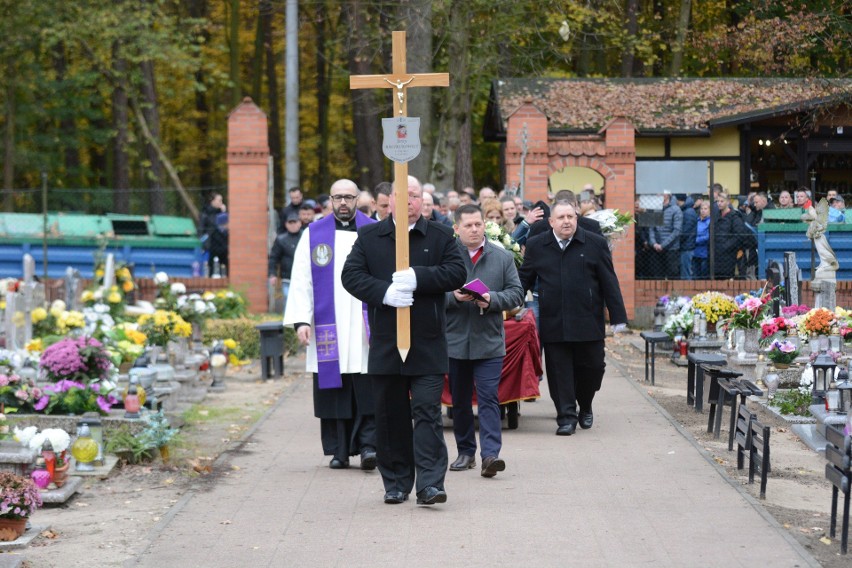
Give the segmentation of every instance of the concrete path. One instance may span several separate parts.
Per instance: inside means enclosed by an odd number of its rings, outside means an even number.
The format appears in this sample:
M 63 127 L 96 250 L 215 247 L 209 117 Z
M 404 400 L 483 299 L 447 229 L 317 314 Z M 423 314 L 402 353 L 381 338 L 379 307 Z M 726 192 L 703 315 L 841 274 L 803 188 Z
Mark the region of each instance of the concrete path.
M 611 364 L 595 404 L 595 427 L 570 437 L 556 437 L 553 405 L 548 398 L 522 405 L 519 430 L 503 432 L 503 452 L 508 469 L 491 480 L 480 477 L 478 469 L 447 473 L 448 503 L 430 507 L 416 506 L 412 500 L 400 505 L 385 505 L 379 473 L 359 471 L 356 457 L 350 470 L 330 470 L 319 446 L 319 421 L 312 417 L 311 386 L 307 378 L 298 381 L 259 425 L 242 449 L 219 461 L 227 473 L 187 494 L 151 533 L 149 546 L 129 565 L 162 568 L 174 566 L 238 567 L 247 566 L 389 567 L 600 566 L 744 566 L 819 566 L 747 493 L 727 481 L 718 468 L 669 419 L 667 414 Z M 451 429 L 445 429 L 451 461 L 456 455 Z

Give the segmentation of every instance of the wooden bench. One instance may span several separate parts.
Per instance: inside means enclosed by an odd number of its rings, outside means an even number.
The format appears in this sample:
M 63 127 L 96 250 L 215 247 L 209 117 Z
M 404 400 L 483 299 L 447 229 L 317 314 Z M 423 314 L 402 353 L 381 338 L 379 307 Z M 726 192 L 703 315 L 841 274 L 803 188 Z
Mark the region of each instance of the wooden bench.
M 844 506 L 843 507 L 841 537 L 841 554 L 845 555 L 847 551 L 850 514 L 850 491 L 852 483 L 852 437 L 844 435 L 841 430 L 831 425 L 826 426 L 826 437 L 827 441 L 825 454 L 827 461 L 825 475 L 832 485 L 832 495 L 830 537 L 835 539 L 836 533 L 836 522 L 839 494 L 843 493 Z
M 737 468 L 741 470 L 745 468 L 745 459 L 748 455 L 749 463 L 749 484 L 754 483 L 755 474 L 759 472 L 761 476 L 760 491 L 760 498 L 765 499 L 767 479 L 770 468 L 770 427 L 762 425 L 757 419 L 756 415 L 748 410 L 745 404 L 740 403 L 739 407 L 735 437 L 737 445 Z M 739 394 L 743 395 L 741 387 Z

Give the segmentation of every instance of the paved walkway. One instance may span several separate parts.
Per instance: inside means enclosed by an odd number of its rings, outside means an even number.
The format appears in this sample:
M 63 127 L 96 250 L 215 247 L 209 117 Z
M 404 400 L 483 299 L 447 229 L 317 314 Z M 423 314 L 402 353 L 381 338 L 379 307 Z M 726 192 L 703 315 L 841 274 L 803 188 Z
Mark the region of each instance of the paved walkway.
M 153 567 L 190 566 L 228 567 L 249 566 L 391 567 L 568 566 L 771 566 L 775 568 L 819 565 L 751 497 L 729 482 L 701 450 L 687 439 L 655 403 L 611 364 L 596 403 L 594 428 L 569 437 L 555 437 L 554 409 L 548 398 L 523 404 L 519 430 L 504 431 L 502 454 L 508 469 L 491 480 L 480 477 L 478 469 L 447 474 L 448 503 L 430 507 L 416 506 L 412 500 L 400 505 L 385 505 L 379 473 L 353 469 L 332 472 L 320 450 L 318 421 L 312 415 L 310 381 L 298 380 L 239 450 L 220 460 L 228 474 L 186 495 L 151 533 L 149 546 L 129 565 Z M 451 461 L 456 455 L 451 429 L 446 430 Z

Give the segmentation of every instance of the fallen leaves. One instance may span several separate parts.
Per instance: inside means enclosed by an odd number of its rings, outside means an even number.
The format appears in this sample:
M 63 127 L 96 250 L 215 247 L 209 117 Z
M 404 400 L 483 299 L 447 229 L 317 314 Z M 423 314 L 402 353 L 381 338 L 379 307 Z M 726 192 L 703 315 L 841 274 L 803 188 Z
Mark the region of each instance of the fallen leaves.
M 195 472 L 204 475 L 208 474 L 212 472 L 212 458 L 206 457 L 197 457 L 199 458 L 192 459 L 188 461 L 189 464 Z
M 40 535 L 41 536 L 48 539 L 55 539 L 59 537 L 59 533 L 55 531 L 49 529 L 41 532 Z

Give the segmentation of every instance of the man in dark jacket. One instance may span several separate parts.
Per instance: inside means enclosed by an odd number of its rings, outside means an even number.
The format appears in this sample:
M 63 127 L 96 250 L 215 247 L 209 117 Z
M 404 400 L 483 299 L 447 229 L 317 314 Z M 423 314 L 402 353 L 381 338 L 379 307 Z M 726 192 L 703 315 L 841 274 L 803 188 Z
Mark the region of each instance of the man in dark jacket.
M 574 206 L 569 202 L 557 201 L 552 208 L 550 219 L 551 231 L 531 238 L 527 241 L 525 257 L 519 273 L 522 285 L 529 291 L 538 281 L 541 318 L 539 328 L 544 348 L 549 391 L 557 412 L 557 435 L 572 436 L 578 423 L 585 430 L 593 425 L 592 401 L 601 385 L 605 367 L 604 341 L 605 335 L 604 306 L 608 311 L 614 332 L 626 328 L 627 316 L 608 245 L 605 239 L 577 226 L 577 217 Z
M 475 205 L 459 206 L 455 213 L 457 239 L 467 270 L 467 281 L 480 280 L 488 289 L 477 297 L 458 289 L 447 293 L 447 339 L 449 350 L 449 379 L 453 405 L 453 430 L 459 456 L 450 466 L 450 471 L 463 471 L 475 467 L 476 442 L 472 401 L 474 387 L 477 396 L 480 442 L 480 452 L 482 459 L 481 476 L 492 477 L 505 469 L 505 461 L 499 456 L 502 445 L 498 391 L 506 348 L 502 312 L 522 305 L 524 297 L 513 256 L 503 247 L 494 243 L 485 237 L 485 224 L 481 210 Z
M 288 192 L 290 200 L 289 204 L 282 208 L 279 213 L 279 220 L 278 233 L 280 234 L 286 231 L 286 218 L 292 213 L 296 213 L 298 216 L 299 209 L 303 202 L 303 193 L 299 187 L 291 187 Z
M 732 207 L 726 193 L 718 193 L 715 200 L 718 210 L 714 228 L 714 276 L 718 279 L 733 278 L 738 259 L 738 255 L 743 248 L 743 243 L 749 235 L 740 212 Z
M 277 285 L 279 274 L 279 267 L 285 308 L 289 290 L 290 279 L 296 247 L 303 231 L 298 213 L 290 212 L 285 221 L 285 232 L 277 235 L 268 257 L 268 272 L 269 282 L 272 287 Z
M 422 186 L 416 178 L 408 176 L 408 212 L 395 212 L 394 198 L 390 200 L 392 214 L 379 222 L 362 228 L 343 268 L 342 284 L 348 292 L 368 305 L 371 335 L 368 371 L 372 377 L 376 416 L 378 464 L 386 492 L 383 500 L 389 504 L 403 503 L 416 483 L 417 503 L 427 505 L 446 502 L 444 480 L 448 463 L 447 449 L 444 441 L 440 402 L 448 361 L 446 334 L 445 293 L 460 288 L 465 282 L 467 271 L 452 230 L 422 217 Z M 410 269 L 397 272 L 395 262 L 395 224 L 398 220 L 409 225 Z M 397 348 L 396 308 L 411 307 L 411 347 L 403 360 Z

